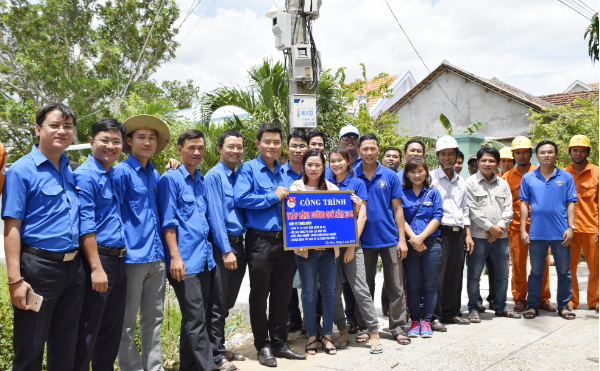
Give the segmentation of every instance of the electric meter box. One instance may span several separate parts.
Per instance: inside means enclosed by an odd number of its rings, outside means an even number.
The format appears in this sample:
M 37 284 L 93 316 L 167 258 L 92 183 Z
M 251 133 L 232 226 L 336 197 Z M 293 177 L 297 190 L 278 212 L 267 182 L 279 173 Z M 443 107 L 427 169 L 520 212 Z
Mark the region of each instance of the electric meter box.
M 272 17 L 272 31 L 275 36 L 275 47 L 280 51 L 286 50 L 292 48 L 291 23 L 291 14 L 284 12 L 279 12 Z
M 311 49 L 309 44 L 298 44 L 292 46 L 292 59 L 293 72 L 292 77 L 294 81 L 301 82 L 313 82 L 313 73 L 312 62 Z
M 319 18 L 319 10 L 321 6 L 322 2 L 322 0 L 304 0 L 304 6 L 303 13 L 306 14 L 316 20 L 317 19 Z
M 317 128 L 317 123 L 316 96 L 308 94 L 292 94 L 290 97 L 290 128 Z

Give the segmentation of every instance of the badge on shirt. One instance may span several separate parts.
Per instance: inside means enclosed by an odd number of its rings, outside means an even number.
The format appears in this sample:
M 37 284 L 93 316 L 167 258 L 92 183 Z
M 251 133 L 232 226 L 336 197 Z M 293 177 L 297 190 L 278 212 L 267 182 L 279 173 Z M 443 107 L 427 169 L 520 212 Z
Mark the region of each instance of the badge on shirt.
M 379 188 L 385 189 L 386 187 L 386 181 L 382 180 L 379 180 L 377 184 Z
M 430 206 L 431 204 L 431 202 L 424 202 L 423 204 L 426 206 Z
M 561 186 L 565 183 L 561 181 L 557 181 L 555 182 L 559 185 L 557 186 Z
M 293 208 L 297 205 L 296 204 L 295 197 L 288 197 L 287 199 L 287 203 L 288 207 Z

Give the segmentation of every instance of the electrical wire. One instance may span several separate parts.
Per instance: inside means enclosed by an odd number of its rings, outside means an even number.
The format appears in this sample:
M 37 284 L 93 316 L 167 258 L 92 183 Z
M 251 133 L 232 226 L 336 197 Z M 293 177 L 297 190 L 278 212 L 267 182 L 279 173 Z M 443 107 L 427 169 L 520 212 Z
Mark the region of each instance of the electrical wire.
M 205 17 L 208 12 L 212 7 L 216 1 L 217 0 L 213 0 L 213 1 L 209 7 L 206 11 L 198 21 L 190 30 L 186 36 L 182 39 L 181 43 L 183 43 L 191 33 L 195 27 L 199 24 L 201 20 Z
M 581 4 L 574 0 L 562 0 L 564 1 L 571 5 L 578 10 L 583 14 L 588 17 L 589 17 L 593 16 L 594 12 L 591 11 L 585 7 L 581 5 Z
M 180 29 L 181 27 L 189 17 L 195 10 L 201 2 L 203 0 L 198 0 L 197 4 L 196 1 L 197 0 L 193 0 L 193 2 L 191 6 L 186 15 L 180 24 L 177 28 Z
M 557 0 L 561 3 L 570 8 L 585 18 L 591 21 L 591 19 L 587 16 L 583 14 L 582 13 L 571 6 L 567 4 L 561 0 Z
M 586 3 L 581 0 L 577 0 L 586 7 L 593 12 L 593 14 L 597 13 L 597 11 L 592 8 L 586 4 Z

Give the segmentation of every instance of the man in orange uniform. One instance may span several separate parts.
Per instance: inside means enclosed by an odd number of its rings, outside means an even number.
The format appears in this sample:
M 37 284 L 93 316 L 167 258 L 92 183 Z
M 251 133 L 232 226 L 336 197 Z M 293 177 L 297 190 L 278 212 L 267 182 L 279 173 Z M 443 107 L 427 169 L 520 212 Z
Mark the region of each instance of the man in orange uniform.
M 514 311 L 521 312 L 526 309 L 527 285 L 527 269 L 528 245 L 521 243 L 520 236 L 520 206 L 519 193 L 522 177 L 527 173 L 538 168 L 530 163 L 533 149 L 530 140 L 525 137 L 521 136 L 514 139 L 511 146 L 513 156 L 517 166 L 505 173 L 503 177 L 509 184 L 513 200 L 513 209 L 514 213 L 512 222 L 509 228 L 509 242 L 510 254 L 512 261 L 512 277 L 511 284 L 513 300 L 515 301 Z M 555 312 L 558 310 L 550 304 L 549 300 L 551 296 L 549 284 L 549 258 L 547 257 L 542 284 L 541 299 L 541 303 L 540 308 L 551 312 Z M 527 218 L 527 231 L 529 231 L 530 218 Z
M 571 245 L 571 259 L 570 268 L 572 276 L 572 297 L 569 305 L 576 309 L 580 303 L 578 282 L 576 274 L 582 247 L 589 271 L 587 295 L 587 301 L 589 308 L 598 312 L 599 294 L 599 245 L 598 241 L 599 221 L 599 167 L 588 162 L 587 158 L 591 151 L 591 143 L 589 138 L 583 135 L 576 135 L 571 139 L 568 147 L 573 163 L 565 167 L 565 171 L 569 172 L 574 178 L 579 200 L 576 204 L 575 227 L 573 241 Z

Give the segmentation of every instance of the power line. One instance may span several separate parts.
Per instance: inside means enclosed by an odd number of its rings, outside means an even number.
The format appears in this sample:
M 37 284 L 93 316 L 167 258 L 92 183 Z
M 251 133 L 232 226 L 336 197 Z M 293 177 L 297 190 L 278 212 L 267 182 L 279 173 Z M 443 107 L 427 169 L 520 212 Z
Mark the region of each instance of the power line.
M 122 93 L 120 98 L 116 105 L 114 115 L 116 116 L 120 108 L 121 103 L 133 78 L 134 74 L 136 74 L 139 69 L 141 63 L 142 57 L 144 53 L 148 42 L 151 35 L 156 22 L 162 10 L 164 4 L 164 0 L 161 0 L 161 4 L 159 10 L 154 19 L 150 30 L 147 36 L 142 49 L 139 54 L 137 62 L 136 61 L 137 66 L 132 72 L 125 88 Z
M 189 35 L 190 35 L 192 31 L 200 22 L 206 15 L 208 12 L 212 7 L 216 1 L 217 0 L 213 0 L 213 1 L 209 7 L 206 11 L 198 21 L 192 28 L 184 38 L 181 42 L 182 44 Z
M 581 0 L 577 0 L 587 8 L 592 11 L 593 15 L 594 14 L 598 12 L 592 8 L 585 3 Z
M 427 70 L 430 75 L 431 71 L 427 66 L 423 59 L 418 52 L 410 39 L 394 13 L 387 0 L 385 0 L 386 4 L 387 4 L 390 11 L 406 37 L 411 46 Z M 452 100 L 441 86 L 437 81 L 438 80 L 433 80 L 448 100 L 454 107 L 463 117 L 467 121 L 467 125 L 471 123 L 471 121 L 458 107 Z
M 589 17 L 583 14 L 574 8 L 567 4 L 561 0 L 557 0 L 566 6 L 570 8 L 588 20 L 592 20 Z
M 589 17 L 593 16 L 594 12 L 591 11 L 574 0 L 563 0 L 570 4 L 575 8 L 581 12 L 586 16 Z
M 189 17 L 195 10 L 201 2 L 201 0 L 198 1 L 198 3 L 196 3 L 196 0 L 193 0 L 193 2 L 189 10 L 184 18 L 178 27 L 178 28 L 182 28 L 181 27 Z

